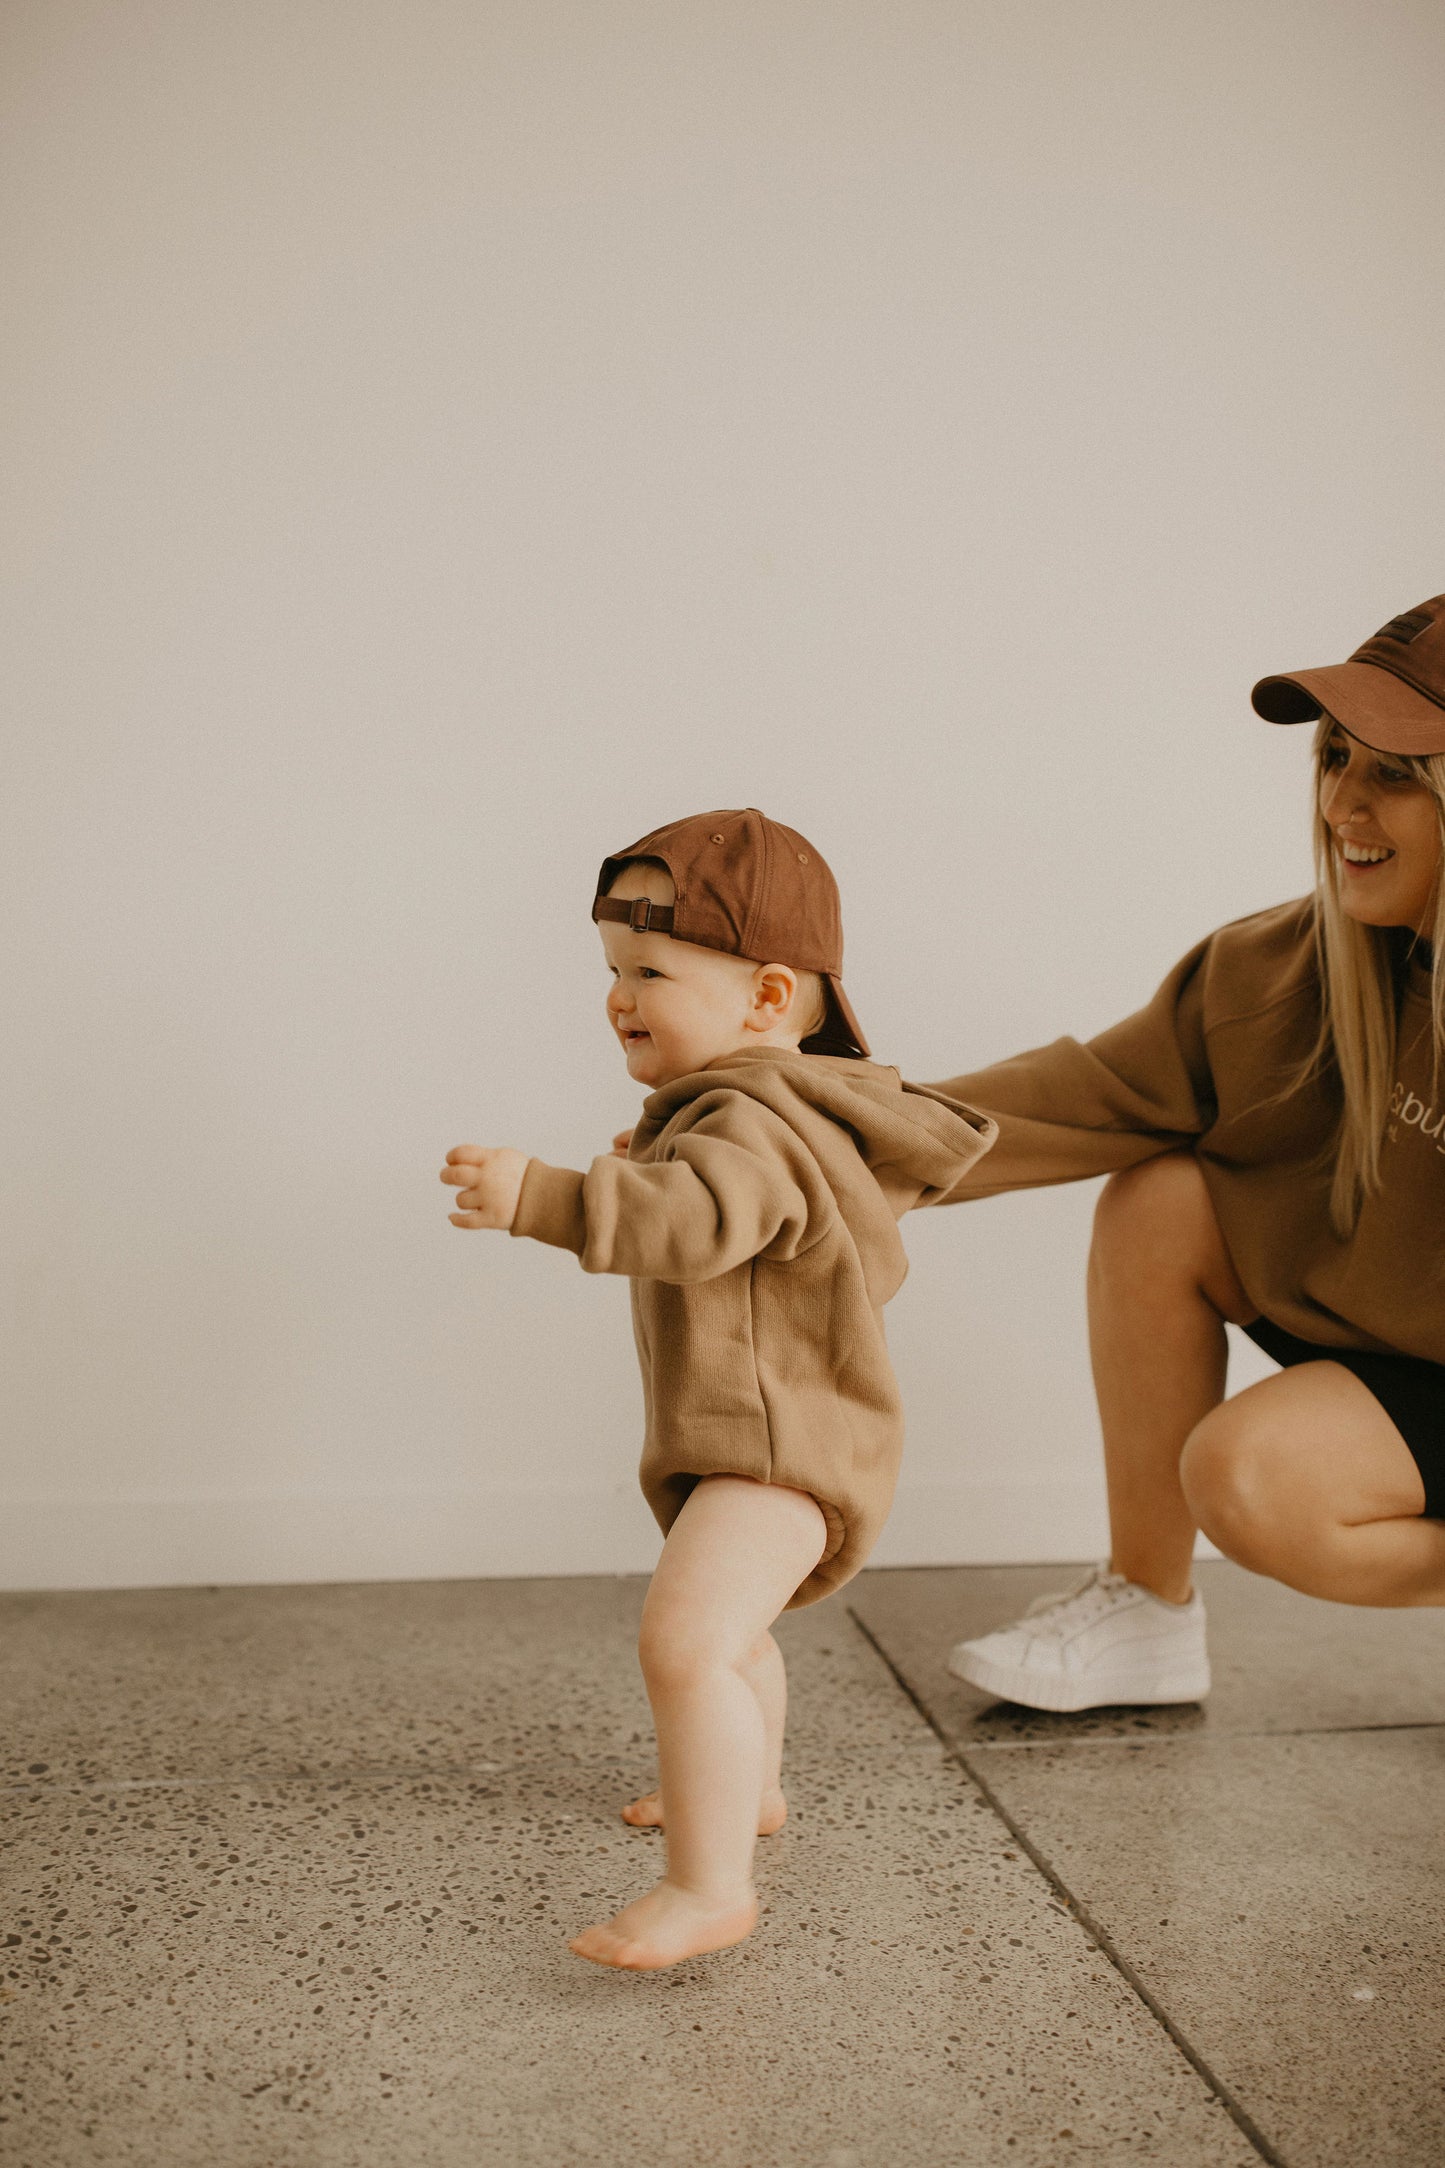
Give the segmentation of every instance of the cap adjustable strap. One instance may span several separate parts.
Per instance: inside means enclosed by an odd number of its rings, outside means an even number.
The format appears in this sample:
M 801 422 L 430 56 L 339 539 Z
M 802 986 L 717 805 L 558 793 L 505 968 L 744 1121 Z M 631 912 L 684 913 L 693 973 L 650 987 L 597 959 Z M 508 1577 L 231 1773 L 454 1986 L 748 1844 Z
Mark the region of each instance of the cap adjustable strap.
M 634 932 L 671 933 L 674 914 L 672 906 L 659 904 L 646 897 L 631 899 L 598 898 L 593 902 L 592 915 L 594 921 L 606 920 L 624 923 Z

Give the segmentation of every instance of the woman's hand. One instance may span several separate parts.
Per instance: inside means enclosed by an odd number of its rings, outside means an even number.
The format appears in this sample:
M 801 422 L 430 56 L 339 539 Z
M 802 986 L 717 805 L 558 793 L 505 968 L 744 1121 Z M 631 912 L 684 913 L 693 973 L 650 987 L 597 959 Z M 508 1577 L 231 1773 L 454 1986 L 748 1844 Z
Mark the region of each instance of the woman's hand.
M 515 1217 L 529 1155 L 511 1148 L 492 1148 L 464 1145 L 450 1150 L 439 1180 L 460 1190 L 456 1202 L 462 1208 L 448 1215 L 452 1225 L 468 1229 L 510 1230 Z

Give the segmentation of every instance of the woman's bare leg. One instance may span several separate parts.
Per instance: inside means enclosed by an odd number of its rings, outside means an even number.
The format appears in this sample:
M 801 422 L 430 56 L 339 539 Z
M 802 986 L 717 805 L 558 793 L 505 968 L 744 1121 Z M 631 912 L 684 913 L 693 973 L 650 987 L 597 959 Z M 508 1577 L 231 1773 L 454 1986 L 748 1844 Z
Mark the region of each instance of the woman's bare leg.
M 1233 1270 L 1199 1166 L 1191 1153 L 1171 1153 L 1111 1178 L 1099 1200 L 1089 1261 L 1088 1294 L 1091 1354 L 1105 1450 L 1114 1571 L 1171 1603 L 1189 1599 L 1196 1520 L 1180 1481 L 1180 1462 L 1187 1438 L 1223 1398 L 1226 1370 L 1225 1319 L 1243 1323 L 1256 1315 Z
M 1239 1563 L 1308 1594 L 1340 1602 L 1377 1606 L 1445 1606 L 1445 1521 L 1421 1518 L 1426 1495 L 1419 1470 L 1398 1430 L 1368 1388 L 1343 1366 L 1326 1360 L 1295 1366 L 1240 1393 L 1199 1422 L 1184 1451 L 1181 1478 L 1190 1509 L 1219 1548 Z
M 787 1690 L 786 1673 L 781 1651 L 771 1632 L 766 1632 L 739 1668 L 758 1700 L 763 1716 L 765 1740 L 765 1770 L 757 1834 L 770 1836 L 782 1827 L 787 1815 L 787 1805 L 781 1786 L 781 1765 L 786 1717 Z M 622 1809 L 622 1818 L 633 1827 L 647 1829 L 663 1827 L 663 1812 L 660 1788 L 632 1801 Z
M 824 1553 L 827 1526 L 818 1504 L 804 1492 L 727 1477 L 710 1477 L 696 1485 L 668 1535 L 644 1608 L 639 1650 L 657 1730 L 661 1796 L 667 1824 L 667 1873 L 653 1890 L 608 1921 L 585 1930 L 571 1945 L 578 1955 L 626 1969 L 654 1969 L 740 1941 L 751 1931 L 758 1913 L 751 1872 L 762 1794 L 769 1771 L 770 1743 L 763 1705 L 744 1670 L 770 1625 Z

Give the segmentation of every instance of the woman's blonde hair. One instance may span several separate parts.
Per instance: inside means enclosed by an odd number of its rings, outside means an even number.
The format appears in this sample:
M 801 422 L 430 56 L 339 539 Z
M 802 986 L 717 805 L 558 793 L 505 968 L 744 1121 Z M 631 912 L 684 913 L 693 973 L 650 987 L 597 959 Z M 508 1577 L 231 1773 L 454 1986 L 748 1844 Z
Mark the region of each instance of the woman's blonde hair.
M 1352 1233 L 1365 1197 L 1379 1187 L 1381 1154 L 1395 1074 L 1399 934 L 1362 923 L 1347 914 L 1342 905 L 1337 841 L 1324 819 L 1320 804 L 1326 752 L 1339 727 L 1328 714 L 1322 714 L 1315 736 L 1314 850 L 1317 874 L 1315 928 L 1322 993 L 1321 1031 L 1310 1066 L 1312 1073 L 1332 1065 L 1339 1077 L 1344 1103 L 1331 1189 L 1331 1220 L 1342 1238 Z M 1437 1080 L 1445 1044 L 1445 882 L 1437 885 L 1434 922 L 1427 937 L 1431 946 L 1433 1039 Z M 1435 798 L 1445 864 L 1445 755 L 1418 757 L 1390 754 L 1388 760 L 1420 781 Z

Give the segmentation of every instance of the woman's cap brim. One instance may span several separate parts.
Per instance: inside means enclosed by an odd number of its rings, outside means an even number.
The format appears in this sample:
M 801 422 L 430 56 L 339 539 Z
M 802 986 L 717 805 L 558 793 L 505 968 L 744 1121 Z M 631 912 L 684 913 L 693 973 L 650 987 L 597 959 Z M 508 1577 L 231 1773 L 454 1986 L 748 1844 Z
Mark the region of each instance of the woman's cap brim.
M 1251 697 L 1254 710 L 1268 722 L 1287 725 L 1318 720 L 1323 711 L 1340 724 L 1350 735 L 1374 750 L 1418 757 L 1445 753 L 1445 709 L 1383 666 L 1350 660 L 1342 664 L 1264 678 L 1254 686 Z

